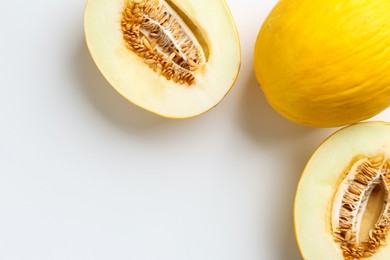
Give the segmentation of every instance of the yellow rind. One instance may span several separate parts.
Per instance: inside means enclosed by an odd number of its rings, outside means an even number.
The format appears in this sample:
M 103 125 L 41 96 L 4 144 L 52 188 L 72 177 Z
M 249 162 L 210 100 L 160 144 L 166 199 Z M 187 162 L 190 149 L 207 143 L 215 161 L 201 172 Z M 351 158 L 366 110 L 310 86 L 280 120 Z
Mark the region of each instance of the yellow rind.
M 299 124 L 316 127 L 333 127 L 347 125 L 367 119 L 379 113 L 390 105 L 390 36 L 390 17 L 387 12 L 390 8 L 390 2 L 386 0 L 366 0 L 348 1 L 328 0 L 309 1 L 305 0 L 281 0 L 274 8 L 266 19 L 258 35 L 255 48 L 254 63 L 256 77 L 268 101 L 275 110 L 290 120 Z

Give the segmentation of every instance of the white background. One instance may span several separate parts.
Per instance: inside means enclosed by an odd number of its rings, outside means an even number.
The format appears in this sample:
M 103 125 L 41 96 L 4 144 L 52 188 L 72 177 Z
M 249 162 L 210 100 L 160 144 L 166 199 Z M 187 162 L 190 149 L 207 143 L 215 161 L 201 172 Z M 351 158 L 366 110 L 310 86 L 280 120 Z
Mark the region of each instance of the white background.
M 0 33 L 0 113 L 1 117 L 0 138 L 0 260 L 220 260 L 301 259 L 294 237 L 293 220 L 293 203 L 296 187 L 303 167 L 319 143 L 334 130 L 303 127 L 287 121 L 270 108 L 257 85 L 252 69 L 254 43 L 260 26 L 276 0 L 227 0 L 238 27 L 242 44 L 242 68 L 236 85 L 218 107 L 199 117 L 183 121 L 174 121 L 156 116 L 129 103 L 112 89 L 96 68 L 86 48 L 83 33 L 83 14 L 85 2 L 80 0 L 37 0 L 33 1 L 0 1 Z M 377 118 L 390 120 L 390 111 L 381 114 Z

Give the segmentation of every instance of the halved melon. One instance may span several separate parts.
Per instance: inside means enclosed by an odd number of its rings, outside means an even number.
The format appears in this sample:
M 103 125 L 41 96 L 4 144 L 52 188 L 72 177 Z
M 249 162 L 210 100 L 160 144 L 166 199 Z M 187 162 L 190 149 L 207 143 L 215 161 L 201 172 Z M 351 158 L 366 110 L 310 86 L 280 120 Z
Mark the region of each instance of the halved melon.
M 380 122 L 371 122 L 353 125 L 337 132 L 325 141 L 316 151 L 308 163 L 299 183 L 295 203 L 295 227 L 297 239 L 302 254 L 305 259 L 325 260 L 350 259 L 390 259 L 390 237 L 389 233 L 390 223 L 390 123 Z
M 127 99 L 139 106 L 150 111 L 163 116 L 173 118 L 186 118 L 198 115 L 217 105 L 232 87 L 238 74 L 241 56 L 238 36 L 235 24 L 224 0 L 89 0 L 86 7 L 84 23 L 87 45 L 96 64 L 102 73 L 112 86 Z

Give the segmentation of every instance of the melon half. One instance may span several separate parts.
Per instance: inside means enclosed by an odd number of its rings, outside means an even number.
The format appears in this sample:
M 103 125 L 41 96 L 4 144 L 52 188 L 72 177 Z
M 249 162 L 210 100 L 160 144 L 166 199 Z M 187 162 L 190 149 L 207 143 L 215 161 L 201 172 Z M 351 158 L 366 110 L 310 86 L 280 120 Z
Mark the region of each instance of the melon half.
M 389 233 L 390 223 L 390 124 L 383 122 L 367 122 L 350 126 L 337 132 L 320 145 L 307 164 L 298 186 L 295 203 L 295 227 L 297 239 L 302 255 L 306 259 L 324 260 L 381 259 L 390 259 Z
M 114 88 L 128 100 L 145 109 L 162 116 L 173 118 L 187 118 L 201 114 L 218 104 L 233 86 L 239 71 L 241 55 L 239 40 L 235 24 L 228 8 L 224 0 L 93 0 L 89 0 L 86 7 L 84 23 L 87 45 L 94 60 L 103 75 Z

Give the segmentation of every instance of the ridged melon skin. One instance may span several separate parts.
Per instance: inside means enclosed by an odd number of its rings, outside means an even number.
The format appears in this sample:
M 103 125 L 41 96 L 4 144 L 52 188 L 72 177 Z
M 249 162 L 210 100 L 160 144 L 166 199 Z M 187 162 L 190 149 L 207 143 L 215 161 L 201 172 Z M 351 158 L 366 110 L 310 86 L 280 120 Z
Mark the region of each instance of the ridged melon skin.
M 263 25 L 257 38 L 255 50 L 255 71 L 256 77 L 266 97 L 273 108 L 287 118 L 299 124 L 317 127 L 330 127 L 346 125 L 372 117 L 386 108 L 390 105 L 390 0 L 318 0 L 314 1 L 306 0 L 281 0 L 272 11 Z

